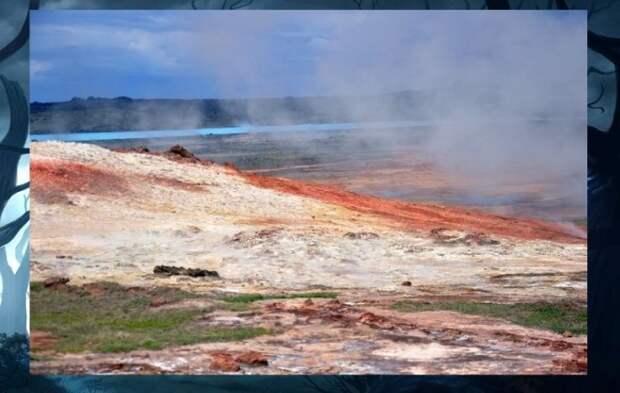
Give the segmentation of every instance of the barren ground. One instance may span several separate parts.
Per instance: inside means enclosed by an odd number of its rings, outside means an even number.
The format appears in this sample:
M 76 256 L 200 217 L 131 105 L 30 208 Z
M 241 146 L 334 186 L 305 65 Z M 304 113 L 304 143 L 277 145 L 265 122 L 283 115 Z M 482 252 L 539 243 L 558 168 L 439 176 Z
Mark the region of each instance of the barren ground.
M 256 301 L 250 311 L 216 310 L 204 314 L 199 321 L 207 326 L 262 326 L 274 333 L 236 342 L 195 344 L 156 350 L 138 350 L 127 353 L 61 353 L 41 348 L 42 359 L 31 363 L 34 373 L 213 373 L 230 372 L 255 374 L 316 373 L 522 374 L 583 373 L 586 367 L 586 335 L 571 335 L 518 325 L 502 319 L 444 311 L 402 312 L 391 307 L 396 300 L 510 303 L 567 302 L 586 304 L 586 240 L 550 222 L 502 216 L 435 204 L 409 203 L 360 195 L 332 186 L 255 175 L 219 165 L 186 158 L 130 152 L 116 152 L 91 145 L 49 142 L 32 144 L 32 281 L 61 276 L 69 278 L 72 285 L 110 281 L 129 287 L 172 287 L 200 294 L 263 294 L 329 290 L 338 292 L 338 299 L 289 299 Z M 169 265 L 218 271 L 219 278 L 153 275 L 155 265 Z M 254 350 L 266 358 L 267 364 L 224 369 L 213 366 Z M 49 333 L 33 331 L 33 349 L 46 337 Z

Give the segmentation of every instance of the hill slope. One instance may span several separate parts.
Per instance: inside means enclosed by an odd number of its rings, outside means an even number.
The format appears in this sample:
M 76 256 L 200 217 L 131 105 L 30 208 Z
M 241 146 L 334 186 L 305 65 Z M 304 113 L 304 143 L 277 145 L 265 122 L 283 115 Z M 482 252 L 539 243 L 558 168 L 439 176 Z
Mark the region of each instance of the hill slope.
M 163 367 L 160 372 L 219 372 L 186 368 L 174 360 L 188 356 L 211 359 L 217 351 L 257 350 L 269 356 L 269 367 L 242 369 L 244 373 L 346 372 L 357 373 L 504 373 L 575 372 L 574 362 L 581 362 L 586 336 L 570 338 L 531 327 L 450 312 L 402 313 L 389 308 L 396 301 L 427 301 L 512 303 L 563 302 L 585 303 L 586 242 L 549 223 L 504 217 L 451 207 L 407 203 L 356 194 L 318 184 L 258 176 L 197 159 L 186 153 L 151 154 L 135 152 L 117 152 L 90 145 L 51 142 L 32 144 L 32 280 L 39 281 L 56 276 L 67 276 L 72 286 L 109 281 L 128 287 L 172 287 L 207 296 L 286 293 L 329 290 L 338 292 L 338 300 L 306 302 L 288 300 L 256 302 L 254 315 L 224 311 L 204 315 L 202 324 L 258 324 L 278 332 L 275 336 L 260 337 L 233 344 L 201 344 L 148 352 L 150 367 Z M 34 372 L 109 372 L 109 362 L 121 362 L 118 354 L 94 359 L 82 354 L 56 356 L 53 361 L 33 363 Z M 219 280 L 154 274 L 157 264 L 218 271 Z M 133 356 L 122 354 L 123 362 L 145 362 L 145 352 L 136 351 Z M 297 357 L 298 345 L 305 346 L 302 357 Z

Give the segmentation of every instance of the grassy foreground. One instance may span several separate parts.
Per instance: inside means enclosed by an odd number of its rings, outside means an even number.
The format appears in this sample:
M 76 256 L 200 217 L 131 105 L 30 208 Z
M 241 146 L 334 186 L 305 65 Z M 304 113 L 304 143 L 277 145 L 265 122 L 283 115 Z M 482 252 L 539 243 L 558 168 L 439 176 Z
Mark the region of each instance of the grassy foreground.
M 47 332 L 57 338 L 52 348 L 59 352 L 126 352 L 138 349 L 158 350 L 168 347 L 208 342 L 237 341 L 272 333 L 267 329 L 260 327 L 208 327 L 199 323 L 199 317 L 216 310 L 244 311 L 253 308 L 252 302 L 261 300 L 307 298 L 335 298 L 338 294 L 334 292 L 316 292 L 281 294 L 244 294 L 228 296 L 200 295 L 173 288 L 127 288 L 114 283 L 102 282 L 81 287 L 64 285 L 57 288 L 46 288 L 41 282 L 32 282 L 31 287 L 31 330 Z M 160 307 L 185 300 L 196 300 L 204 306 Z M 35 345 L 33 351 L 39 350 Z
M 186 345 L 202 342 L 231 341 L 242 340 L 269 333 L 267 329 L 260 327 L 206 327 L 198 323 L 197 316 L 216 310 L 217 304 L 208 307 L 180 308 L 154 308 L 153 303 L 166 304 L 199 297 L 198 295 L 172 288 L 157 288 L 142 290 L 132 290 L 113 283 L 97 283 L 96 292 L 85 288 L 68 286 L 58 289 L 45 288 L 41 283 L 32 283 L 30 299 L 31 303 L 31 330 L 48 332 L 58 339 L 54 344 L 54 350 L 61 352 L 79 352 L 86 351 L 109 352 L 124 352 L 140 349 L 156 350 L 171 346 Z
M 583 306 L 565 303 L 526 303 L 508 304 L 486 303 L 465 303 L 447 302 L 425 303 L 404 300 L 395 302 L 391 305 L 394 310 L 405 312 L 438 311 L 452 311 L 464 313 L 505 319 L 519 325 L 549 330 L 559 333 L 569 332 L 578 335 L 587 334 L 587 308 Z
M 224 297 L 222 300 L 229 303 L 251 303 L 256 301 L 267 300 L 288 299 L 311 298 L 328 298 L 332 299 L 338 296 L 338 292 L 301 292 L 303 293 L 279 294 L 243 294 Z

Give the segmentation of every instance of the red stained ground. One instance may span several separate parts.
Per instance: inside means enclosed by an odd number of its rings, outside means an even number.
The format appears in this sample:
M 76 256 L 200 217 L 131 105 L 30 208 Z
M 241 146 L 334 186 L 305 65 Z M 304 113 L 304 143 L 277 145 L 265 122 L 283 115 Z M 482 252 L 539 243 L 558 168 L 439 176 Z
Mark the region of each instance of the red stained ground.
M 365 213 L 375 214 L 411 229 L 431 230 L 440 227 L 445 229 L 458 230 L 525 239 L 537 239 L 575 243 L 585 242 L 584 238 L 568 233 L 559 225 L 538 220 L 507 217 L 485 213 L 471 209 L 428 204 L 414 203 L 357 194 L 338 187 L 289 179 L 271 177 L 240 171 L 230 165 L 227 170 L 242 177 L 255 186 L 272 189 L 282 192 L 316 199 Z M 74 192 L 102 195 L 116 195 L 128 191 L 127 179 L 109 169 L 62 160 L 38 160 L 31 163 L 32 188 L 34 196 L 52 203 L 65 202 L 66 194 Z M 184 188 L 185 184 L 173 184 L 166 182 L 168 186 Z
M 34 196 L 52 202 L 60 202 L 67 193 L 83 193 L 101 195 L 117 194 L 127 192 L 128 188 L 127 181 L 121 176 L 108 169 L 100 168 L 93 165 L 88 165 L 62 160 L 33 160 L 30 166 L 32 191 Z
M 239 175 L 255 186 L 268 188 L 291 194 L 299 195 L 316 199 L 366 213 L 375 214 L 392 220 L 412 229 L 420 229 L 429 230 L 439 227 L 448 229 L 499 235 L 522 239 L 537 239 L 575 243 L 585 242 L 584 238 L 568 233 L 561 227 L 552 223 L 531 219 L 513 218 L 490 214 L 470 209 L 406 202 L 353 193 L 337 187 L 289 179 L 271 177 L 237 171 Z

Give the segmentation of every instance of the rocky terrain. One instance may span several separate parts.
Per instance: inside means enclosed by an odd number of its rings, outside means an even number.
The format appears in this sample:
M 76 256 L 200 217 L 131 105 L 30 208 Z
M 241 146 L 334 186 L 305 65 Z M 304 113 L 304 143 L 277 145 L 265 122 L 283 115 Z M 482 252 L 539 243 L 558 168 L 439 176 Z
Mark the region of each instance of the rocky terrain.
M 584 333 L 547 329 L 530 322 L 518 323 L 492 313 L 470 312 L 466 304 L 586 306 L 586 245 L 584 237 L 557 224 L 531 219 L 509 217 L 437 204 L 411 203 L 357 194 L 334 186 L 249 173 L 197 158 L 181 147 L 162 154 L 134 150 L 121 152 L 84 144 L 49 142 L 31 144 L 32 207 L 32 282 L 51 281 L 48 290 L 67 287 L 66 277 L 72 286 L 85 288 L 107 281 L 128 288 L 173 288 L 199 297 L 151 305 L 152 310 L 205 308 L 191 323 L 205 329 L 216 327 L 260 327 L 269 333 L 234 341 L 197 342 L 154 349 L 147 346 L 124 352 L 60 351 L 52 344 L 63 337 L 33 328 L 32 346 L 37 356 L 31 365 L 34 373 L 207 373 L 290 374 L 319 373 L 513 374 L 586 373 L 586 337 Z M 219 298 L 256 295 L 249 308 L 213 308 Z M 453 304 L 452 309 L 405 307 L 401 305 Z M 41 310 L 32 307 L 33 321 Z

